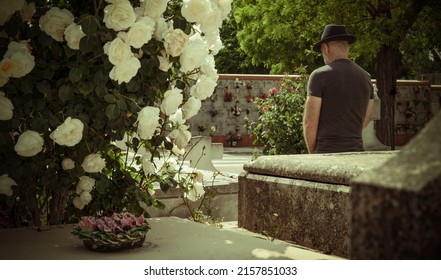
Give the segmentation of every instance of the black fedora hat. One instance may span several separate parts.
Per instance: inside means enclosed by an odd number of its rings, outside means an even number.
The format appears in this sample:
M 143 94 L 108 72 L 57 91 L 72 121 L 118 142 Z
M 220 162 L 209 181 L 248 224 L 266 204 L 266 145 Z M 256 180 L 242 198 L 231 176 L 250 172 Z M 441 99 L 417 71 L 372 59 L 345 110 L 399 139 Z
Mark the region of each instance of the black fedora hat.
M 321 44 L 331 41 L 335 41 L 342 40 L 348 41 L 350 45 L 356 41 L 356 37 L 352 35 L 349 34 L 345 25 L 328 24 L 325 27 L 321 37 L 321 40 L 315 44 L 314 43 L 313 49 L 314 51 L 319 52 L 321 51 Z

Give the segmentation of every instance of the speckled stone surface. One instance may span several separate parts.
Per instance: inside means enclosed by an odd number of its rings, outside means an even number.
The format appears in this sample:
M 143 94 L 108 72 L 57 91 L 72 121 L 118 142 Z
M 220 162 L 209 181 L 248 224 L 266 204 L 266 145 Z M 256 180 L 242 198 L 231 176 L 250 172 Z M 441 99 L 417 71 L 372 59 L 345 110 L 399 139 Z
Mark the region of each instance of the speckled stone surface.
M 397 151 L 377 151 L 375 152 L 341 153 L 331 154 L 294 155 L 262 156 L 252 162 L 244 165 L 244 169 L 250 173 L 289 178 L 320 182 L 325 183 L 349 185 L 351 179 L 363 172 L 379 166 L 385 161 L 396 155 Z
M 258 233 L 267 232 L 283 240 L 288 240 L 297 244 L 347 258 L 350 254 L 350 220 L 351 216 L 350 189 L 349 184 L 352 178 L 367 170 L 371 170 L 397 154 L 397 152 L 373 152 L 305 155 L 262 156 L 255 161 L 244 166 L 245 172 L 239 176 L 239 205 L 238 222 L 239 226 Z
M 379 167 L 354 178 L 352 186 L 352 213 L 351 258 L 356 259 L 441 259 L 441 114 L 438 114 L 423 130 L 406 145 L 400 153 Z

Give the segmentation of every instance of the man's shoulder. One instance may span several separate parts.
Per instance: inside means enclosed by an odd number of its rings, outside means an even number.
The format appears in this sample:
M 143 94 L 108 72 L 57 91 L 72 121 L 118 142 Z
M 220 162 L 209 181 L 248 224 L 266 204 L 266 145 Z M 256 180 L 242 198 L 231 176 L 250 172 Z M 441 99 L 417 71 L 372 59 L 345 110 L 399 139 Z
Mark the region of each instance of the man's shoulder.
M 314 70 L 313 72 L 309 75 L 313 77 L 314 76 L 319 76 L 332 71 L 332 69 L 329 65 L 325 65 L 320 67 L 319 67 Z

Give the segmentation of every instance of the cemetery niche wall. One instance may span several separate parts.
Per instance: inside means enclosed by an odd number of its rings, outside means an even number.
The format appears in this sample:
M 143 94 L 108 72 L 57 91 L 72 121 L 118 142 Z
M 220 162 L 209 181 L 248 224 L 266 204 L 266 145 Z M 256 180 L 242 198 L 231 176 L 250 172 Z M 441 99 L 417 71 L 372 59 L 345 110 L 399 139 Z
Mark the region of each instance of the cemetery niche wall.
M 278 88 L 284 76 L 280 75 L 254 75 L 232 74 L 220 74 L 215 90 L 212 96 L 203 101 L 200 113 L 189 120 L 193 136 L 212 136 L 212 143 L 221 143 L 225 146 L 249 147 L 254 146 L 253 142 L 255 138 L 245 127 L 245 119 L 256 121 L 259 116 L 257 109 L 253 102 L 254 98 L 265 98 L 271 88 Z M 395 142 L 397 146 L 403 146 L 420 131 L 429 120 L 440 110 L 441 86 L 437 85 L 431 85 L 429 81 L 407 80 L 397 80 L 397 92 L 395 108 L 395 120 L 394 124 L 395 136 Z

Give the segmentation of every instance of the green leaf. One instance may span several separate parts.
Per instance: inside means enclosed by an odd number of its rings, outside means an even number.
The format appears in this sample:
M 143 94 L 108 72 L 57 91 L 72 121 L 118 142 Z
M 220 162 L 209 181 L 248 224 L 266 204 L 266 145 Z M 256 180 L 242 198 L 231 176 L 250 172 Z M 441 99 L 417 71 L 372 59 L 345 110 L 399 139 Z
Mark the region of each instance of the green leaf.
M 91 52 L 96 49 L 101 48 L 101 42 L 98 37 L 94 35 L 89 35 L 91 36 L 86 36 L 81 39 L 80 42 L 80 49 L 82 53 L 86 53 Z
M 82 19 L 80 24 L 83 32 L 87 35 L 92 35 L 96 33 L 99 27 L 99 23 L 94 16 L 93 16 L 87 15 L 89 16 L 86 16 Z
M 44 80 L 37 84 L 37 87 L 38 91 L 44 95 L 50 95 L 51 93 L 51 87 L 48 81 Z
M 79 68 L 72 68 L 69 72 L 69 79 L 72 83 L 76 83 L 80 81 L 82 78 L 82 74 Z
M 166 150 L 170 150 L 170 151 L 172 150 L 174 145 L 173 144 L 172 142 L 167 140 L 166 138 L 164 141 L 164 146 Z
M 110 119 L 108 120 L 113 120 L 119 117 L 120 115 L 120 113 L 116 105 L 117 104 L 109 104 L 106 108 L 105 112 L 107 117 Z
M 80 92 L 84 95 L 88 95 L 92 92 L 94 91 L 94 86 L 91 82 L 87 81 L 81 81 L 78 87 Z
M 107 94 L 104 96 L 104 100 L 109 103 L 116 103 L 117 99 L 113 94 Z
M 65 103 L 73 97 L 74 89 L 73 91 L 73 86 L 70 84 L 66 85 L 62 85 L 59 89 L 58 92 L 58 96 L 60 100 L 64 103 Z
M 105 96 L 108 92 L 108 91 L 107 87 L 103 86 L 99 84 L 98 84 L 96 88 L 95 87 L 95 92 L 96 96 L 100 97 L 101 98 Z
M 121 111 L 122 110 L 127 110 L 127 104 L 125 100 L 123 99 L 118 99 L 117 102 L 117 104 Z
M 163 137 L 159 135 L 155 136 L 151 139 L 151 141 L 152 145 L 155 146 L 159 146 L 161 145 L 163 141 Z

